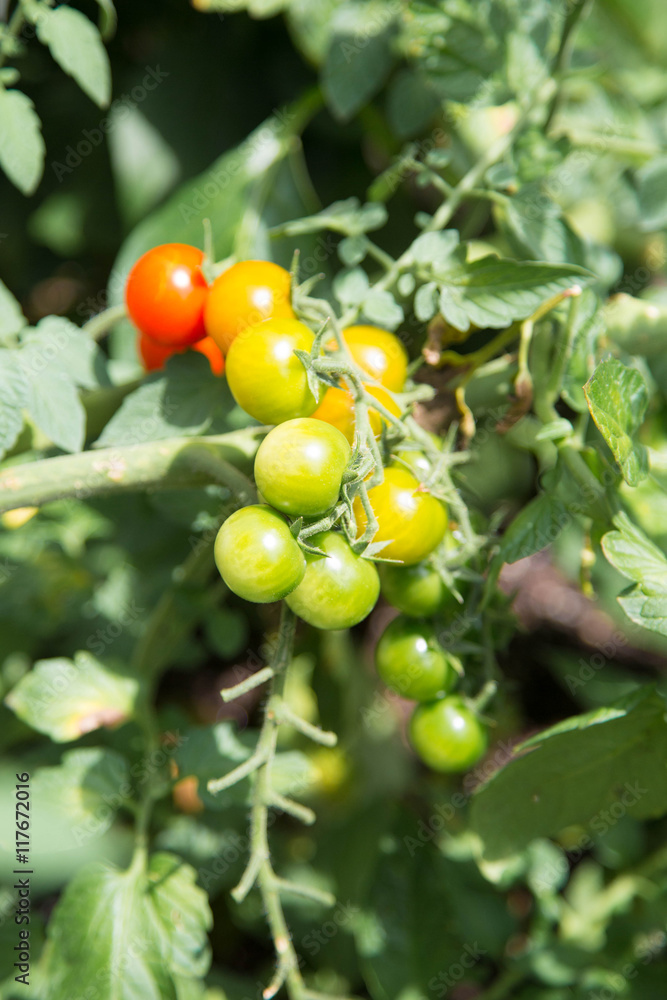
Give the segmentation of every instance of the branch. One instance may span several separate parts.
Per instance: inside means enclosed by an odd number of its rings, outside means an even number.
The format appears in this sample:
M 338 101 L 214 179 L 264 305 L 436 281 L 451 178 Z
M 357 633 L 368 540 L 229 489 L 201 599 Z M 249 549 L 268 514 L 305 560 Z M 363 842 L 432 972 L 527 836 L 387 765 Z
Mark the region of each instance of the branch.
M 89 451 L 6 467 L 0 473 L 0 512 L 23 506 L 40 506 L 51 501 L 67 498 L 83 499 L 105 494 L 153 489 L 178 489 L 220 484 L 229 488 L 242 503 L 249 502 L 254 496 L 254 487 L 240 468 L 248 468 L 259 444 L 257 428 L 208 437 L 174 438 L 127 446 Z

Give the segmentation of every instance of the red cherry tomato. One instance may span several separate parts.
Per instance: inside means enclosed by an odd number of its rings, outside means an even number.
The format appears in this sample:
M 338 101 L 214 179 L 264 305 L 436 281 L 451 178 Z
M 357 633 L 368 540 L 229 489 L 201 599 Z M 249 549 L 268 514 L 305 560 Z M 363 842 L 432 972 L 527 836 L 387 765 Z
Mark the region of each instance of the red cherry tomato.
M 145 370 L 148 372 L 159 370 L 163 368 L 168 358 L 177 352 L 174 348 L 165 346 L 160 344 L 140 332 L 137 339 L 137 349 L 143 363 Z
M 210 336 L 206 336 L 201 340 L 195 343 L 192 349 L 199 352 L 208 358 L 213 374 L 219 376 L 223 374 L 225 367 L 225 362 L 224 357 L 219 347 Z
M 206 336 L 202 314 L 209 290 L 200 267 L 205 256 L 201 250 L 185 244 L 172 243 L 155 247 L 143 255 L 133 266 L 128 276 L 125 291 L 126 307 L 130 318 L 140 331 L 160 344 L 174 348 L 185 347 Z

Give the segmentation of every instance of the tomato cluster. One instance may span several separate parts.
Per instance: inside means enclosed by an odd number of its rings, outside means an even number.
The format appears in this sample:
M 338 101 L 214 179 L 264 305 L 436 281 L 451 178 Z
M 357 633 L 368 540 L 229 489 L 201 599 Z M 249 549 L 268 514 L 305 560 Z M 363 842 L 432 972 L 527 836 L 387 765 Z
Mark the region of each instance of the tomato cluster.
M 140 331 L 139 350 L 148 371 L 162 366 L 171 354 L 193 348 L 206 354 L 216 375 L 224 370 L 233 398 L 251 417 L 271 426 L 256 454 L 254 472 L 261 503 L 246 506 L 225 519 L 215 542 L 215 562 L 229 590 L 249 601 L 263 603 L 284 599 L 295 614 L 318 629 L 346 629 L 366 618 L 380 594 L 403 613 L 388 626 L 377 647 L 376 662 L 381 679 L 404 697 L 419 701 L 410 725 L 411 742 L 424 761 L 437 770 L 461 770 L 471 765 L 485 749 L 485 730 L 462 698 L 451 694 L 463 669 L 458 658 L 440 646 L 429 616 L 455 610 L 456 603 L 437 570 L 425 561 L 444 540 L 448 522 L 446 506 L 421 485 L 432 467 L 418 445 L 400 447 L 385 469 L 383 481 L 368 490 L 366 506 L 357 492 L 343 533 L 334 512 L 345 483 L 355 478 L 356 404 L 348 387 L 314 382 L 296 352 L 313 353 L 314 333 L 292 311 L 289 272 L 267 261 L 245 261 L 232 265 L 208 285 L 203 274 L 203 252 L 182 244 L 168 244 L 149 251 L 132 267 L 125 290 L 128 314 Z M 379 438 L 388 415 L 402 415 L 394 394 L 405 389 L 409 357 L 394 333 L 360 324 L 342 330 L 342 350 L 369 379 L 364 388 L 379 405 L 368 409 L 371 433 Z M 382 564 L 356 551 L 350 539 L 364 535 L 370 510 L 378 523 L 373 541 Z M 339 348 L 333 341 L 324 352 Z

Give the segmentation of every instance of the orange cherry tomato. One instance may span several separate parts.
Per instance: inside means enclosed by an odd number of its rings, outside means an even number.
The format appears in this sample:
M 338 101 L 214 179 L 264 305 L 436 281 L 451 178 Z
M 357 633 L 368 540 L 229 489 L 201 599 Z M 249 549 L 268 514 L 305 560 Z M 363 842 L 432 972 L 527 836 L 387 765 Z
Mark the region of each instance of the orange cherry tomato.
M 203 315 L 208 288 L 200 267 L 204 258 L 203 251 L 185 244 L 173 243 L 156 246 L 139 258 L 128 275 L 125 291 L 126 306 L 130 319 L 141 332 L 160 344 L 174 348 L 186 347 L 205 336 Z
M 268 318 L 294 319 L 295 315 L 290 303 L 290 273 L 274 263 L 258 260 L 247 260 L 233 265 L 216 278 L 211 287 L 204 314 L 204 321 L 207 333 L 212 337 L 225 355 L 238 333 Z
M 137 349 L 143 363 L 144 369 L 149 372 L 159 370 L 163 368 L 168 358 L 179 351 L 172 347 L 168 347 L 158 343 L 145 335 L 139 332 L 137 340 Z
M 192 349 L 201 353 L 208 358 L 213 374 L 219 376 L 223 374 L 225 366 L 224 356 L 216 343 L 209 335 L 200 340 L 193 345 Z
M 326 422 L 334 426 L 342 432 L 352 445 L 355 429 L 355 416 L 353 396 L 347 388 L 331 388 L 326 389 L 319 407 L 312 413 L 312 417 Z M 388 392 L 381 387 L 366 384 L 365 389 L 373 396 L 387 409 L 397 417 L 401 414 L 400 408 Z M 385 420 L 376 409 L 372 408 L 368 410 L 371 427 L 375 436 L 379 437 Z
M 378 553 L 379 557 L 397 560 L 408 565 L 422 561 L 441 543 L 447 528 L 447 510 L 442 502 L 420 488 L 420 484 L 410 472 L 397 466 L 391 466 L 385 469 L 383 483 L 369 490 L 369 500 L 378 522 L 378 529 L 374 537 L 373 542 L 387 541 L 386 546 Z M 356 497 L 353 506 L 358 535 L 363 534 L 367 521 L 360 498 Z
M 383 329 L 367 325 L 350 326 L 343 330 L 343 337 L 355 362 L 365 371 L 390 391 L 399 392 L 403 389 L 407 377 L 408 357 L 402 342 L 392 333 Z

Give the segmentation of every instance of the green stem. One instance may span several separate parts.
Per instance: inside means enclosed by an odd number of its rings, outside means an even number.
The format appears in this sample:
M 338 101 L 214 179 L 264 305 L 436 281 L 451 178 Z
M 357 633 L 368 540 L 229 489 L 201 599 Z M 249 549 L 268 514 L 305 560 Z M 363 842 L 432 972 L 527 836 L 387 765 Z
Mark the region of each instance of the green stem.
M 255 428 L 215 436 L 170 439 L 120 447 L 96 450 L 5 467 L 0 473 L 0 512 L 23 506 L 40 506 L 51 501 L 66 498 L 84 499 L 105 494 L 153 489 L 179 489 L 218 484 L 228 487 L 242 503 L 254 498 L 254 487 L 239 467 L 246 468 L 250 465 L 264 430 Z
M 8 39 L 12 42 L 16 40 L 22 31 L 25 21 L 25 15 L 21 4 L 19 3 L 15 9 L 8 23 L 0 44 L 0 68 L 4 65 L 8 54 L 6 46 Z
M 121 305 L 113 306 L 108 308 L 91 318 L 82 328 L 82 332 L 86 333 L 91 339 L 97 341 L 107 334 L 114 325 L 127 316 L 125 305 Z

